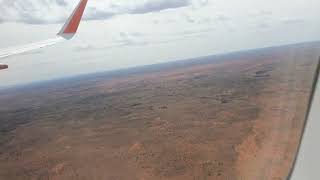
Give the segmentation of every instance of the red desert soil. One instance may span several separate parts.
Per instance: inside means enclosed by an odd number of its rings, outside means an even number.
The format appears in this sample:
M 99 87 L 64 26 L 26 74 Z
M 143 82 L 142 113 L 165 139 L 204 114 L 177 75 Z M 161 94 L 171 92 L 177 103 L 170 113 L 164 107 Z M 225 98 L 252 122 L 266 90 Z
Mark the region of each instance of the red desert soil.
M 277 180 L 286 179 L 293 164 L 303 127 L 314 74 L 317 66 L 320 53 L 320 43 L 306 43 L 295 45 L 255 50 L 224 55 L 213 56 L 178 62 L 144 67 L 112 73 L 105 73 L 72 79 L 51 82 L 19 88 L 0 91 L 0 180 L 42 179 L 65 180 L 79 179 L 98 180 L 104 179 L 135 180 L 203 180 L 207 179 L 222 180 Z

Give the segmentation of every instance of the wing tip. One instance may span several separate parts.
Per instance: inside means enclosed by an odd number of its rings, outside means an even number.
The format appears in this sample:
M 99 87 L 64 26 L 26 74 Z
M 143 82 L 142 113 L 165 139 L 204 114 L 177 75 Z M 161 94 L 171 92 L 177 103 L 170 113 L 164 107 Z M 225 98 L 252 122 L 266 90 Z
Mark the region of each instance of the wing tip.
M 80 0 L 79 4 L 76 7 L 62 28 L 57 35 L 64 38 L 65 39 L 70 39 L 74 36 L 77 31 L 79 26 L 88 0 Z

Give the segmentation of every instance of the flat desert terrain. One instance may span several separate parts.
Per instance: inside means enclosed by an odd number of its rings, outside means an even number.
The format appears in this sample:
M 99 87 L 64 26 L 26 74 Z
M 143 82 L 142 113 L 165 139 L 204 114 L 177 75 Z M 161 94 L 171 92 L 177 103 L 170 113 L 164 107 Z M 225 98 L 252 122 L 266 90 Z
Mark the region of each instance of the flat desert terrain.
M 313 42 L 218 55 L 130 69 L 84 76 L 8 89 L 0 91 L 0 180 L 7 180 L 142 180 L 278 180 L 287 179 L 293 164 L 305 122 L 313 82 L 320 55 L 320 42 Z

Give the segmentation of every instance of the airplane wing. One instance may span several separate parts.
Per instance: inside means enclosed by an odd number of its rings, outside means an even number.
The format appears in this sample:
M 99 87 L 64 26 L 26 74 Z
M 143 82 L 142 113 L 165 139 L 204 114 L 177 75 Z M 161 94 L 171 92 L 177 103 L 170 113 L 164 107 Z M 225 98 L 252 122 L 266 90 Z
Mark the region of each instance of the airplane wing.
M 34 50 L 42 48 L 53 45 L 62 41 L 71 39 L 76 33 L 78 28 L 85 9 L 88 0 L 80 0 L 79 4 L 77 6 L 64 25 L 58 33 L 56 37 L 54 38 L 43 41 L 38 42 L 14 47 L 4 49 L 0 49 L 0 59 L 15 55 Z M 0 70 L 7 69 L 9 65 L 0 64 Z

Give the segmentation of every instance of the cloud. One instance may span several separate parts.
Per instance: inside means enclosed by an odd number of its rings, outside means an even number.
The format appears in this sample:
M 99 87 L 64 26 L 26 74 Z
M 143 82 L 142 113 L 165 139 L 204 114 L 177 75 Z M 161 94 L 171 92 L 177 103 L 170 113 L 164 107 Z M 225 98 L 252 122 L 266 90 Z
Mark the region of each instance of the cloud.
M 82 43 L 77 44 L 74 48 L 75 51 L 81 51 L 79 52 L 94 50 L 94 49 L 98 49 L 98 48 L 90 44 Z
M 9 0 L 11 1 L 5 0 L 7 1 L 0 1 L 0 22 L 11 22 L 9 21 L 21 22 L 29 24 L 41 24 L 63 22 L 70 13 L 74 7 L 77 1 L 75 0 L 71 1 L 63 0 Z M 148 13 L 157 12 L 169 9 L 175 9 L 192 5 L 199 1 L 201 5 L 207 0 L 155 0 L 133 1 L 99 0 L 101 1 L 95 0 L 89 2 L 87 10 L 86 10 L 84 19 L 89 20 L 93 20 L 108 19 L 114 16 L 124 14 L 144 14 Z
M 192 3 L 193 10 L 194 9 L 196 9 L 201 8 L 208 5 L 209 4 L 209 0 L 193 0 Z
M 137 32 L 120 32 L 118 36 L 115 41 L 116 42 L 123 45 L 143 45 L 147 44 L 147 42 L 143 36 L 145 36 L 141 33 Z
M 298 19 L 290 18 L 286 18 L 288 19 L 284 19 L 281 21 L 283 24 L 290 25 L 303 23 L 306 21 L 303 19 L 296 18 Z
M 97 20 L 108 19 L 120 13 L 112 12 L 111 12 L 100 10 L 95 7 L 90 7 L 86 10 L 88 11 L 86 18 L 85 16 L 84 19 L 89 20 Z
M 56 0 L 56 3 L 61 6 L 67 6 L 67 4 L 65 0 Z
M 195 16 L 191 16 L 187 14 L 184 15 L 184 16 L 187 22 L 192 23 L 196 22 L 195 18 L 193 17 Z
M 261 10 L 247 14 L 251 17 L 254 17 L 259 18 L 264 17 L 268 17 L 273 15 L 273 12 L 272 11 L 264 10 Z
M 270 24 L 266 22 L 261 22 L 257 24 L 257 27 L 261 29 L 265 29 L 270 28 Z
M 29 24 L 33 24 L 54 23 L 59 22 L 66 18 L 66 12 L 60 10 L 65 8 L 67 3 L 63 0 L 41 0 L 43 1 L 37 0 L 12 0 L 8 1 L 0 1 L 0 16 L 4 22 L 13 21 L 17 22 L 21 22 Z
M 150 1 L 150 0 L 133 8 L 130 13 L 141 14 L 152 12 L 155 12 L 168 9 L 173 9 L 187 6 L 191 4 L 191 1 L 189 0 L 154 0 Z
M 220 14 L 215 18 L 219 21 L 227 21 L 231 20 L 228 16 L 221 14 Z

